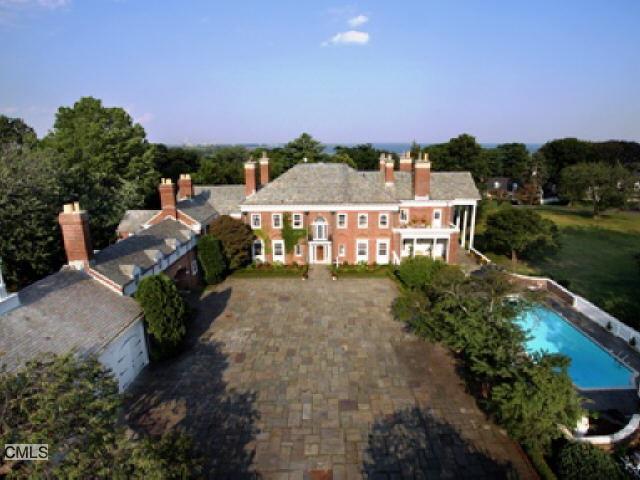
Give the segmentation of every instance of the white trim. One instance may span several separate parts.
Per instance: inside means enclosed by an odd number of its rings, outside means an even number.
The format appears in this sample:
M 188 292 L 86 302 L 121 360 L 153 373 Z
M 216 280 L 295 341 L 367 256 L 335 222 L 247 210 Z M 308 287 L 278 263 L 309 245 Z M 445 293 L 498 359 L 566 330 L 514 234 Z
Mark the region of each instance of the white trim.
M 293 229 L 300 229 L 304 227 L 304 215 L 300 212 L 293 212 L 291 216 L 291 225 Z M 296 216 L 299 216 L 300 220 L 299 225 L 296 221 Z
M 387 213 L 379 213 L 378 216 L 378 228 L 384 229 L 388 229 L 390 225 L 389 224 L 389 214 Z M 382 217 L 385 217 L 386 219 L 386 225 L 383 225 L 381 222 Z
M 329 241 L 308 241 L 309 257 L 309 263 L 318 264 L 331 264 L 332 258 L 332 243 Z M 323 247 L 323 259 L 320 261 L 315 258 L 316 253 L 318 245 Z
M 278 229 L 278 230 L 282 229 L 283 216 L 282 213 L 272 213 L 271 216 L 272 224 L 272 228 L 274 229 Z M 279 226 L 276 226 L 275 221 L 277 217 L 279 220 Z
M 285 251 L 285 244 L 284 240 L 272 240 L 272 258 L 274 263 L 276 262 L 285 263 L 286 252 Z M 277 245 L 281 247 L 282 251 L 282 255 L 276 255 L 276 247 Z
M 399 233 L 401 237 L 436 238 L 449 238 L 450 234 L 457 232 L 456 228 L 442 228 L 438 229 L 426 227 L 424 228 L 393 228 L 393 233 Z
M 255 230 L 261 228 L 261 214 L 259 213 L 252 213 L 250 217 L 250 224 L 251 228 Z M 258 218 L 258 224 L 256 227 L 254 224 L 254 218 Z
M 383 265 L 389 264 L 390 256 L 390 239 L 377 239 L 376 242 L 376 263 L 379 264 L 385 264 Z M 386 246 L 386 255 L 382 262 L 379 253 L 379 249 L 381 244 L 385 244 Z
M 365 229 L 368 228 L 368 213 L 363 212 L 359 212 L 357 215 L 357 228 L 361 229 Z M 364 226 L 360 224 L 360 218 L 361 216 L 365 216 L 366 220 L 366 224 Z
M 301 211 L 316 212 L 347 211 L 398 211 L 399 207 L 398 203 L 390 204 L 337 204 L 315 205 L 306 204 L 284 205 L 240 205 L 241 212 L 297 212 Z
M 430 200 L 425 197 L 417 197 L 416 199 L 406 200 L 400 200 L 400 208 L 405 207 L 445 207 L 451 205 L 451 201 L 443 200 Z
M 367 262 L 368 264 L 369 258 L 369 240 L 367 239 L 356 239 L 356 262 L 358 263 L 363 262 Z M 360 243 L 366 244 L 366 255 L 362 257 L 359 253 L 359 244 L 362 244 Z
M 337 212 L 336 228 L 341 229 L 346 229 L 348 226 L 348 214 L 344 212 Z M 345 220 L 344 225 L 340 226 L 340 216 L 343 215 Z

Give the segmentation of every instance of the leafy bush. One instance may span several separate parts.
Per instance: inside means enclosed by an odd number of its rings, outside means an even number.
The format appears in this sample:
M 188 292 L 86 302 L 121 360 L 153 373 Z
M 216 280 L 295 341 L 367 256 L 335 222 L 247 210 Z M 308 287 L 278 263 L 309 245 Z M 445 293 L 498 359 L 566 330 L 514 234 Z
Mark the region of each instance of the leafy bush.
M 206 283 L 210 285 L 218 283 L 223 280 L 226 270 L 226 260 L 223 252 L 223 248 L 221 242 L 211 235 L 203 235 L 198 241 L 197 249 L 198 253 L 198 258 L 203 271 Z
M 625 477 L 620 468 L 612 456 L 592 445 L 587 443 L 575 442 L 568 442 L 561 450 L 558 456 L 556 468 L 559 479 L 564 480 L 598 480 L 602 479 L 613 480 L 623 479 Z
M 2 414 L 0 433 L 0 443 L 49 443 L 49 458 L 56 461 L 11 463 L 0 458 L 0 472 L 6 473 L 8 478 L 132 478 L 177 479 L 197 476 L 200 470 L 199 460 L 192 458 L 191 443 L 188 437 L 181 435 L 170 435 L 155 439 L 145 438 L 137 440 L 129 439 L 118 421 L 123 401 L 113 375 L 101 365 L 95 357 L 80 358 L 70 354 L 62 356 L 45 356 L 30 362 L 22 369 L 13 373 L 0 373 L 0 410 Z
M 397 270 L 397 276 L 405 286 L 411 289 L 420 289 L 425 287 L 432 280 L 434 276 L 444 265 L 442 262 L 431 259 L 430 257 L 419 256 L 412 258 L 407 258 L 403 260 Z
M 224 253 L 227 260 L 228 269 L 235 270 L 251 263 L 251 251 L 254 235 L 250 227 L 240 220 L 235 219 L 227 215 L 223 215 L 214 220 L 210 227 L 210 234 L 219 239 L 223 246 Z
M 188 307 L 178 291 L 173 281 L 163 273 L 144 278 L 140 283 L 135 296 L 143 310 L 148 332 L 151 336 L 152 342 L 151 354 L 154 359 L 167 358 L 176 353 L 186 333 L 186 323 L 188 315 Z

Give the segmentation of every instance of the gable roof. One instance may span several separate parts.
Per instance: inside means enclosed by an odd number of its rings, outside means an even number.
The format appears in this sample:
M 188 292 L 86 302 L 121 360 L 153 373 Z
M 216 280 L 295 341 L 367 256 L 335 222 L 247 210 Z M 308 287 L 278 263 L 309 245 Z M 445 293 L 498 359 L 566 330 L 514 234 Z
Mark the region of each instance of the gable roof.
M 91 264 L 91 268 L 121 286 L 128 284 L 133 278 L 133 267 L 137 266 L 143 271 L 157 264 L 157 255 L 160 251 L 164 257 L 174 252 L 180 244 L 186 243 L 192 238 L 193 232 L 183 224 L 168 217 L 159 223 L 141 231 L 106 248 L 96 253 Z
M 330 204 L 367 203 L 380 203 L 384 204 L 396 202 L 395 197 L 382 186 L 377 184 L 347 165 L 339 163 L 320 163 L 301 163 L 296 165 L 252 195 L 246 198 L 242 205 Z
M 74 349 L 81 353 L 97 353 L 141 315 L 141 309 L 133 298 L 120 295 L 110 290 L 84 272 L 66 267 L 60 271 L 32 284 L 19 292 L 21 306 L 5 314 L 0 316 L 0 364 L 5 366 L 9 370 L 13 370 L 38 355 L 47 352 L 62 354 Z
M 160 210 L 127 210 L 120 222 L 117 228 L 117 232 L 122 232 L 135 233 L 143 227 L 149 220 L 160 212 Z

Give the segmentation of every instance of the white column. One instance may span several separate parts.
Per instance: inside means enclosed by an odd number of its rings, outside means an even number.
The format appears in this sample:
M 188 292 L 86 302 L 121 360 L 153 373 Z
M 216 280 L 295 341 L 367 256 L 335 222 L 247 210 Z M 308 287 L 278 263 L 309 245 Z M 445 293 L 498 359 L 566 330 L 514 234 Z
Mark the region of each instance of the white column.
M 472 249 L 473 247 L 475 231 L 476 208 L 476 204 L 473 204 L 472 209 L 471 221 L 470 234 L 469 249 Z
M 467 206 L 464 206 L 464 212 L 462 230 L 461 241 L 461 245 L 463 249 L 465 248 L 466 244 L 466 230 L 468 219 L 468 210 Z
M 435 259 L 435 252 L 436 242 L 436 238 L 433 238 L 432 242 L 431 257 L 433 259 Z
M 460 230 L 460 209 L 456 206 L 454 206 L 454 212 L 456 229 L 457 229 L 459 233 Z

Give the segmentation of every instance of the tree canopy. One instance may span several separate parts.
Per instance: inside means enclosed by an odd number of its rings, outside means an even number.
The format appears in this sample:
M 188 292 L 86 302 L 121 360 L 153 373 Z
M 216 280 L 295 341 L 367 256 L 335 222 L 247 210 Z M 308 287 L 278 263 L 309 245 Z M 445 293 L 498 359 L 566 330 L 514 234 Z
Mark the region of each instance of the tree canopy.
M 209 233 L 222 242 L 224 253 L 227 260 L 228 269 L 235 270 L 247 265 L 251 262 L 251 250 L 254 236 L 250 227 L 240 220 L 235 219 L 229 216 L 223 215 L 212 222 Z
M 197 248 L 199 261 L 203 271 L 204 278 L 207 284 L 216 284 L 223 280 L 226 269 L 226 260 L 223 252 L 223 248 L 221 242 L 211 235 L 204 235 L 199 238 Z
M 106 370 L 94 357 L 80 358 L 70 354 L 56 357 L 48 356 L 34 360 L 15 373 L 0 373 L 0 441 L 3 445 L 7 443 L 48 443 L 50 462 L 11 462 L 0 460 L 0 475 L 5 474 L 10 478 L 137 478 L 176 479 L 196 475 L 200 469 L 200 463 L 193 455 L 190 438 L 180 435 L 169 435 L 156 439 L 144 438 L 140 440 L 131 440 L 119 424 L 122 405 L 122 399 L 112 372 Z
M 11 118 L 4 115 L 0 115 L 0 155 L 8 150 L 13 149 L 19 149 L 23 147 L 32 148 L 37 144 L 37 136 L 35 130 L 24 122 L 21 118 Z
M 553 222 L 543 218 L 533 210 L 521 208 L 504 208 L 488 216 L 484 236 L 485 247 L 494 252 L 499 253 L 511 254 L 512 260 L 515 266 L 518 256 L 526 256 L 536 252 L 557 248 L 559 236 L 557 228 Z

